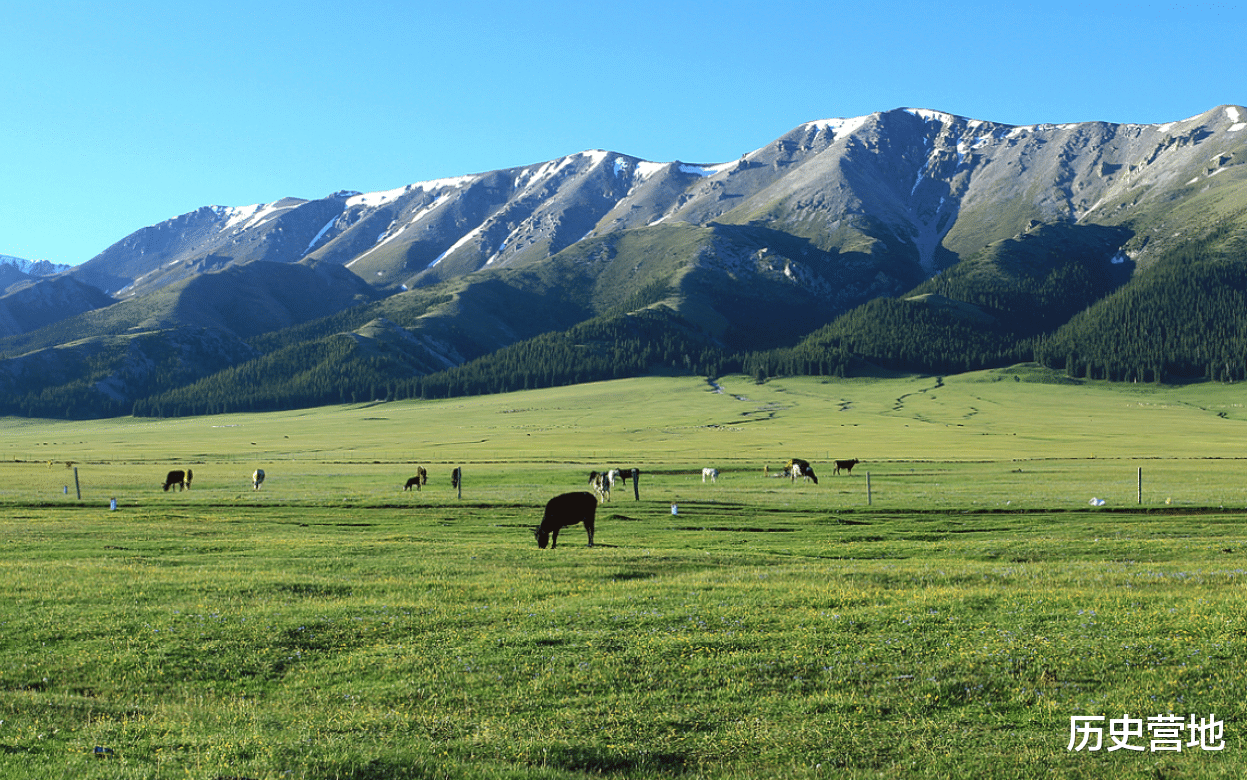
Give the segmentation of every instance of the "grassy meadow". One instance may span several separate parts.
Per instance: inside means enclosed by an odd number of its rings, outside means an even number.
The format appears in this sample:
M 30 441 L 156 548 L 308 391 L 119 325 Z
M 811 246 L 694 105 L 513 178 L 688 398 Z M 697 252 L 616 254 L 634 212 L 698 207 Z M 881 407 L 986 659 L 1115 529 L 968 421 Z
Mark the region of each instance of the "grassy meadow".
M 1247 722 L 1247 487 L 1243 479 L 1247 395 L 1236 384 L 1171 387 L 1078 384 L 1022 367 L 953 377 L 834 380 L 651 378 L 468 399 L 366 404 L 273 414 L 99 421 L 0 420 L 0 778 L 503 778 L 1046 777 L 1235 778 L 1247 771 L 1242 729 Z M 589 469 L 639 467 L 639 501 L 630 483 L 599 508 L 595 548 L 578 526 L 562 532 L 557 550 L 538 550 L 531 533 L 549 496 L 583 488 Z M 1071 716 L 1103 716 L 1101 749 L 1071 749 Z M 793 456 L 811 460 L 818 486 L 769 476 Z M 194 469 L 191 491 L 161 491 L 166 470 Z M 420 493 L 400 489 L 419 464 L 431 478 Z M 860 458 L 852 476 L 833 474 L 830 460 Z M 1137 749 L 1110 750 L 1116 726 L 1140 729 L 1118 739 Z M 453 467 L 464 469 L 462 495 L 449 486 Z M 269 475 L 259 492 L 249 482 L 258 466 Z M 702 482 L 703 466 L 719 468 L 718 483 Z

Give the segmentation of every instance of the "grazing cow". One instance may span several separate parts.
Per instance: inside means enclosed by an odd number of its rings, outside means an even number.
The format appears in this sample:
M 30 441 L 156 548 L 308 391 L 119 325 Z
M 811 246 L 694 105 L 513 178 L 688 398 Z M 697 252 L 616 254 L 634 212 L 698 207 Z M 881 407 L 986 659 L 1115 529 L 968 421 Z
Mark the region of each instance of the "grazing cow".
M 702 470 L 702 480 L 704 484 L 708 477 L 712 483 L 717 483 L 717 478 L 719 474 L 718 469 L 707 467 Z
M 168 472 L 163 488 L 164 492 L 168 492 L 171 486 L 178 485 L 181 490 L 190 489 L 193 473 L 189 469 L 184 472 L 181 470 L 173 470 Z
M 800 476 L 805 480 L 813 481 L 816 486 L 818 484 L 818 480 L 813 470 L 808 461 L 795 458 L 788 461 L 786 471 L 790 477 L 790 480 L 795 481 L 796 477 Z
M 837 460 L 834 462 L 835 466 L 832 475 L 839 474 L 842 469 L 850 475 L 853 468 L 855 466 L 860 462 L 857 458 L 850 460 Z
M 588 483 L 600 499 L 604 501 L 609 501 L 610 496 L 611 482 L 608 472 L 590 471 Z
M 460 484 L 461 474 L 460 468 L 454 468 L 452 471 L 451 481 L 452 485 L 452 489 L 458 489 Z
M 252 477 L 254 490 L 258 490 L 264 481 L 266 476 L 263 469 L 256 469 L 253 473 Z
M 427 484 L 427 473 L 425 467 L 418 467 L 416 475 L 408 479 L 404 487 L 404 491 L 410 491 L 414 486 L 417 491 L 421 489 L 423 485 Z
M 541 524 L 534 532 L 539 548 L 545 549 L 548 541 L 551 550 L 556 548 L 558 531 L 565 527 L 583 523 L 588 535 L 588 546 L 593 547 L 595 515 L 598 503 L 594 494 L 585 491 L 557 495 L 546 504 Z

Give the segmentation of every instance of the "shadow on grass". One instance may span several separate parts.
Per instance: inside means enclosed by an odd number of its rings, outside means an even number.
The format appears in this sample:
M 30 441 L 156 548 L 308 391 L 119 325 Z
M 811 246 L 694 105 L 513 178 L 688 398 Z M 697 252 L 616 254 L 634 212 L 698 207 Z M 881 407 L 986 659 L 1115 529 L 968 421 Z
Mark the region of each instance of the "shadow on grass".
M 558 745 L 547 749 L 541 765 L 564 771 L 588 774 L 627 773 L 642 771 L 659 772 L 665 774 L 682 774 L 688 770 L 686 757 L 681 754 L 663 751 L 641 751 L 634 754 L 626 754 L 591 746 L 573 745 Z
M 534 769 L 588 775 L 627 775 L 639 772 L 646 772 L 668 776 L 678 776 L 689 772 L 686 757 L 678 753 L 642 751 L 629 755 L 589 746 L 571 745 L 557 745 L 542 751 L 541 757 L 519 764 L 500 763 L 468 758 L 461 766 L 432 765 L 426 760 L 387 756 L 348 766 L 318 767 L 317 776 L 333 777 L 342 780 L 424 780 L 428 778 L 492 778 L 531 777 Z
M 707 531 L 737 533 L 790 533 L 795 532 L 799 529 L 791 528 L 779 528 L 716 526 L 673 526 L 671 530 L 682 531 Z

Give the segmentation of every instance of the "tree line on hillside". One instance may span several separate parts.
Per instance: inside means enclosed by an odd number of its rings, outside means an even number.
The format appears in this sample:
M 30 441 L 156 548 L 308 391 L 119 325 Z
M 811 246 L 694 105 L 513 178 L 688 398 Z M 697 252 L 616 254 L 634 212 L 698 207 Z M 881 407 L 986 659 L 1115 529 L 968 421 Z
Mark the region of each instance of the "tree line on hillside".
M 708 376 L 742 372 L 760 381 L 784 375 L 848 376 L 880 369 L 947 374 L 1033 361 L 1075 377 L 1115 381 L 1247 380 L 1247 239 L 1226 227 L 1171 249 L 1125 286 L 1106 276 L 1102 254 L 1098 266 L 1075 255 L 1048 258 L 1027 273 L 1000 275 L 997 261 L 955 267 L 915 289 L 907 299 L 877 299 L 846 313 L 791 347 L 747 352 L 730 351 L 668 309 L 656 306 L 634 314 L 614 313 L 515 344 L 456 367 L 435 371 L 398 345 L 365 345 L 347 332 L 303 342 L 266 336 L 251 340 L 251 348 L 264 354 L 192 381 L 178 369 L 181 350 L 166 347 L 154 370 L 135 386 L 142 396 L 134 402 L 100 391 L 106 373 L 54 387 L 21 390 L 16 384 L 0 397 L 0 414 L 78 418 L 131 414 L 161 417 L 248 411 L 265 411 L 378 400 L 435 399 L 553 387 L 672 371 Z M 105 373 L 110 363 L 100 356 L 98 370 Z
M 1034 358 L 1046 366 L 1065 370 L 1069 376 L 1116 381 L 1166 382 L 1199 379 L 1230 382 L 1247 380 L 1247 239 L 1220 229 L 1202 239 L 1190 241 L 1172 250 L 1134 284 L 1072 317 L 1066 325 L 1036 345 Z
M 670 312 L 660 310 L 591 320 L 568 331 L 545 334 L 444 371 L 415 374 L 408 358 L 396 348 L 379 355 L 362 349 L 356 340 L 343 335 L 311 344 L 291 346 L 260 359 L 222 371 L 193 384 L 136 401 L 133 415 L 162 417 L 233 412 L 264 411 L 379 400 L 434 399 L 560 386 L 645 375 L 657 369 L 672 369 L 710 375 L 732 370 L 728 354 Z
M 922 283 L 902 299 L 875 299 L 858 307 L 811 334 L 795 347 L 752 354 L 744 360 L 747 372 L 759 377 L 787 374 L 815 374 L 845 376 L 864 367 L 951 374 L 1033 360 L 1036 341 L 1088 306 L 1110 294 L 1125 279 L 1106 262 L 1106 255 L 1126 239 L 1123 231 L 1111 228 L 1056 225 L 995 245 Z

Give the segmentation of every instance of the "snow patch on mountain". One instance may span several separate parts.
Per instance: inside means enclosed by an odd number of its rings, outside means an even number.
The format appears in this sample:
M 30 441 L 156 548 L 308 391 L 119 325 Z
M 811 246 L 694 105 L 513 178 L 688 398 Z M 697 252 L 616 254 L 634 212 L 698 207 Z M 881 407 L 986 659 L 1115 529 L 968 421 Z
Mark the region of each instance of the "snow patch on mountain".
M 833 118 L 813 121 L 803 125 L 801 129 L 812 129 L 816 131 L 831 130 L 836 138 L 850 134 L 861 128 L 870 119 L 869 115 L 851 118 Z
M 255 204 L 243 207 L 213 207 L 219 215 L 226 217 L 227 222 L 223 230 L 227 231 L 231 229 L 242 230 L 255 228 L 276 217 L 282 212 L 286 211 L 302 203 L 302 201 L 291 201 L 287 199 L 267 204 Z
M 451 177 L 419 182 L 409 185 L 413 189 L 418 188 L 425 192 L 431 192 L 443 189 L 453 189 L 465 187 L 477 181 L 481 177 L 478 175 L 464 175 L 466 176 Z
M 411 224 L 409 221 L 393 230 L 393 225 L 378 237 L 373 247 L 367 251 L 359 255 L 345 265 L 346 268 L 350 268 L 373 252 L 392 241 L 404 232 Z
M 579 154 L 549 161 L 539 166 L 524 168 L 516 178 L 514 185 L 515 189 L 521 189 L 521 196 L 533 190 L 539 185 L 552 179 L 574 163 Z
M 686 164 L 679 164 L 679 170 L 684 173 L 707 177 L 732 169 L 737 164 L 734 162 L 707 166 Z
M 0 264 L 12 266 L 22 273 L 32 276 L 45 276 L 52 275 L 69 270 L 71 266 L 64 264 L 57 264 L 44 260 L 33 261 L 6 255 L 0 255 Z
M 954 115 L 939 111 L 927 109 L 913 108 L 906 108 L 905 112 L 931 123 L 938 123 L 949 124 L 953 123 L 956 119 Z
M 590 150 L 581 152 L 581 156 L 588 158 L 591 166 L 595 167 L 605 161 L 608 157 L 610 153 L 604 150 Z
M 1247 127 L 1247 122 L 1240 121 L 1240 114 L 1237 107 L 1230 106 L 1225 108 L 1226 113 L 1230 121 L 1233 123 L 1229 129 L 1229 132 L 1238 132 Z
M 418 185 L 409 185 L 395 189 L 361 194 L 350 198 L 346 202 L 347 209 L 358 207 L 378 208 L 394 201 L 411 191 L 412 187 Z
M 435 267 L 439 264 L 448 256 L 480 235 L 487 225 L 483 224 L 478 226 L 461 238 L 429 264 L 429 268 Z
M 671 163 L 664 163 L 643 161 L 639 161 L 635 167 L 635 175 L 638 180 L 644 180 L 649 178 L 656 173 L 669 167 Z
M 678 162 L 655 162 L 639 160 L 634 163 L 622 157 L 615 160 L 614 169 L 616 177 L 626 175 L 631 171 L 635 183 L 643 182 L 657 173 L 674 168 L 680 172 L 705 178 L 731 170 L 738 164 L 734 162 L 703 165 Z
M 338 217 L 336 216 L 326 223 L 309 243 L 307 247 L 304 251 L 304 254 L 310 253 L 317 244 L 332 227 L 336 224 Z

